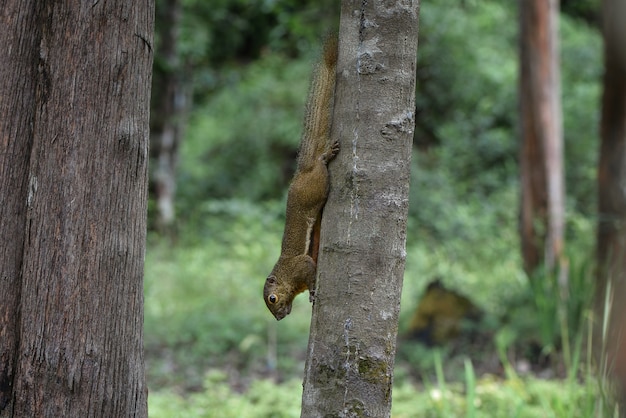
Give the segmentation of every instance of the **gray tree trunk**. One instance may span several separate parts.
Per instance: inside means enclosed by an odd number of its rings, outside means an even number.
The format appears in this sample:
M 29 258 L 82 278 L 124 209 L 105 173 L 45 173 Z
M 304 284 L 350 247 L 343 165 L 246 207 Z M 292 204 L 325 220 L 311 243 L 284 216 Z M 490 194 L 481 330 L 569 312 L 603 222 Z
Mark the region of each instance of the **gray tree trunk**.
M 565 200 L 563 165 L 563 143 L 560 89 L 560 74 L 558 54 L 558 0 L 520 0 L 520 80 L 521 146 L 520 164 L 521 174 L 521 209 L 520 226 L 522 253 L 525 270 L 530 277 L 541 265 L 552 271 L 562 261 L 564 228 Z
M 147 417 L 147 395 L 143 356 L 143 264 L 145 247 L 149 106 L 154 3 L 117 1 L 69 2 L 3 1 L 0 25 L 0 417 Z
M 152 115 L 151 146 L 152 154 L 156 156 L 153 172 L 154 189 L 157 206 L 157 219 L 156 226 L 162 232 L 172 232 L 172 228 L 176 218 L 175 206 L 176 184 L 176 177 L 180 146 L 184 133 L 184 129 L 191 96 L 190 89 L 185 80 L 186 69 L 179 51 L 180 25 L 182 14 L 182 3 L 178 0 L 166 0 L 161 5 L 163 9 L 159 12 L 160 22 L 158 38 L 159 42 L 157 56 L 161 58 L 160 65 L 154 65 L 159 69 L 154 72 L 154 82 Z
M 338 69 L 332 136 L 340 140 L 341 149 L 335 161 L 330 164 L 331 186 L 329 198 L 324 211 L 318 268 L 316 299 L 313 308 L 302 404 L 302 417 L 339 416 L 385 417 L 390 415 L 393 368 L 396 346 L 397 324 L 405 260 L 406 225 L 414 115 L 415 74 L 419 1 L 395 2 L 344 0 L 342 4 Z

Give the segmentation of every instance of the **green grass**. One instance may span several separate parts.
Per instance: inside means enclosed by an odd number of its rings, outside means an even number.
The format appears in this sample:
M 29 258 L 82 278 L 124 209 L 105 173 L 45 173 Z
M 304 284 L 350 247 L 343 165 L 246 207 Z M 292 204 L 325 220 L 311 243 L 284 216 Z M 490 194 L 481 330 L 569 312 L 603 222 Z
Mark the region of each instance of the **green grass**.
M 154 417 L 248 417 L 290 417 L 299 415 L 301 388 L 311 308 L 306 296 L 296 298 L 293 311 L 287 319 L 278 323 L 266 309 L 261 296 L 264 280 L 278 256 L 282 231 L 283 204 L 278 202 L 259 205 L 238 201 L 220 201 L 199 207 L 194 230 L 182 231 L 180 240 L 172 244 L 151 235 L 146 260 L 145 289 L 145 339 L 148 374 L 150 415 Z M 404 331 L 425 284 L 438 274 L 447 284 L 470 296 L 495 317 L 505 313 L 509 320 L 497 328 L 494 341 L 484 341 L 479 351 L 453 352 L 449 349 L 434 351 L 401 339 L 396 360 L 393 417 L 485 417 L 500 416 L 523 417 L 585 417 L 594 415 L 599 392 L 597 383 L 584 369 L 574 368 L 578 377 L 566 379 L 541 380 L 530 374 L 520 377 L 507 357 L 516 345 L 523 344 L 532 329 L 541 329 L 541 321 L 554 321 L 555 307 L 546 306 L 544 312 L 535 308 L 532 303 L 549 303 L 543 299 L 533 302 L 532 292 L 516 265 L 515 245 L 506 241 L 515 235 L 504 230 L 495 246 L 509 246 L 508 261 L 502 263 L 503 249 L 484 248 L 468 255 L 464 253 L 460 240 L 450 239 L 445 246 L 414 242 L 407 248 L 407 263 L 402 300 L 400 334 Z M 506 372 L 498 376 L 485 371 L 480 362 L 499 353 Z M 525 294 L 520 304 L 531 308 L 512 310 L 509 295 Z M 579 338 L 573 341 L 572 350 L 582 350 Z M 556 335 L 560 327 L 550 325 Z M 587 358 L 584 352 L 575 358 Z
M 301 355 L 307 343 L 310 314 L 310 305 L 305 297 L 296 298 L 290 319 L 279 324 L 268 312 L 262 298 L 264 280 L 278 256 L 282 231 L 282 205 L 255 206 L 241 202 L 222 202 L 209 205 L 204 209 L 205 220 L 195 231 L 184 234 L 186 238 L 176 245 L 151 237 L 145 265 L 145 339 L 149 378 L 154 387 L 176 387 L 184 390 L 201 388 L 205 371 L 210 368 L 236 368 L 238 373 L 255 375 L 259 372 L 292 375 L 301 368 Z M 277 341 L 271 346 L 267 344 L 274 333 Z
M 468 377 L 465 382 L 427 386 L 417 385 L 404 381 L 395 384 L 393 390 L 392 418 L 428 418 L 469 417 L 478 418 L 509 417 L 520 418 L 552 417 L 585 418 L 598 416 L 596 400 L 599 394 L 597 384 L 592 381 L 574 384 L 556 380 L 542 380 L 533 378 L 504 380 L 488 375 L 476 380 Z M 232 389 L 224 372 L 209 371 L 205 380 L 203 391 L 183 396 L 167 390 L 150 391 L 149 400 L 150 416 L 154 418 L 195 417 L 231 417 L 235 418 L 284 417 L 299 417 L 302 390 L 301 381 L 295 378 L 279 384 L 267 379 L 254 380 L 245 392 L 241 393 Z
M 301 382 L 294 379 L 278 385 L 269 380 L 255 380 L 244 394 L 236 392 L 229 386 L 226 374 L 220 371 L 212 371 L 207 374 L 204 386 L 204 391 L 184 396 L 168 391 L 161 391 L 151 392 L 149 398 L 149 416 L 155 418 L 219 417 L 224 418 L 256 418 L 261 417 L 286 418 L 299 416 L 301 393 Z

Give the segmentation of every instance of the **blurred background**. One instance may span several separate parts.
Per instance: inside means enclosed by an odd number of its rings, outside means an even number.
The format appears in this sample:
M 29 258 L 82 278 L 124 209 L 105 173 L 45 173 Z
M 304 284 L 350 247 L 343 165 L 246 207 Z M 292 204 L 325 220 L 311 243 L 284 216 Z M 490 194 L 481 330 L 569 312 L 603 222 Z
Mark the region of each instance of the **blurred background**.
M 593 368 L 588 337 L 596 237 L 597 177 L 603 49 L 599 15 L 600 0 L 561 0 L 559 30 L 566 194 L 565 207 L 565 254 L 569 265 L 568 302 L 564 303 L 556 276 L 549 273 L 531 281 L 523 268 L 519 228 L 520 199 L 519 32 L 518 2 L 495 0 L 421 1 L 414 138 L 406 261 L 393 394 L 393 417 L 515 416 L 520 417 L 591 417 L 606 393 Z M 338 27 L 339 2 L 328 0 L 157 0 L 156 49 L 153 80 L 149 230 L 145 269 L 145 341 L 151 417 L 299 417 L 301 386 L 311 310 L 306 294 L 296 298 L 291 315 L 278 324 L 262 301 L 262 286 L 280 252 L 287 186 L 293 173 L 310 73 L 324 34 Z

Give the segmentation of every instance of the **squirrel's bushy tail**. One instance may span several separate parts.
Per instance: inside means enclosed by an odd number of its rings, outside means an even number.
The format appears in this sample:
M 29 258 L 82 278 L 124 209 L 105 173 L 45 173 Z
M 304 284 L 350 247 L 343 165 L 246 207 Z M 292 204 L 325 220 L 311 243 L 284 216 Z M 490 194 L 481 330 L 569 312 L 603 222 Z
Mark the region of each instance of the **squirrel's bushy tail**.
M 299 169 L 305 169 L 307 165 L 312 163 L 328 149 L 330 142 L 330 131 L 332 123 L 332 113 L 334 101 L 334 95 L 336 76 L 336 66 L 338 54 L 338 39 L 336 33 L 327 37 L 324 43 L 322 59 L 315 67 L 304 116 L 304 123 L 298 159 Z

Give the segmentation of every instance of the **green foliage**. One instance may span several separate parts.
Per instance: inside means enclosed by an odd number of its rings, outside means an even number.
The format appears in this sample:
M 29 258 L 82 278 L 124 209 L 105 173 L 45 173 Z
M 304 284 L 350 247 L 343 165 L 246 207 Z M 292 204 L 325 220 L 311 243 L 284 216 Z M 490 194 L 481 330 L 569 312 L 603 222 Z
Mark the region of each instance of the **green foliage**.
M 151 236 L 146 262 L 145 295 L 145 335 L 152 416 L 209 416 L 211 412 L 228 417 L 241 410 L 242 416 L 263 410 L 262 416 L 296 416 L 301 396 L 300 377 L 303 369 L 311 307 L 305 295 L 296 298 L 293 312 L 286 321 L 276 322 L 266 308 L 261 297 L 264 279 L 278 256 L 282 226 L 282 204 L 260 205 L 242 201 L 217 201 L 202 206 L 202 221 L 195 231 L 184 231 L 184 240 L 173 246 Z M 400 343 L 399 362 L 395 373 L 394 416 L 462 416 L 470 411 L 477 417 L 488 416 L 490 410 L 507 414 L 522 410 L 537 411 L 542 406 L 559 417 L 584 415 L 560 415 L 560 408 L 581 408 L 588 411 L 590 399 L 596 392 L 592 385 L 569 383 L 566 391 L 560 382 L 545 383 L 531 379 L 521 381 L 509 364 L 508 380 L 504 382 L 488 376 L 473 375 L 465 357 L 453 358 L 447 350 L 438 357 L 431 351 L 410 344 Z M 452 261 L 423 245 L 412 244 L 407 250 L 407 275 L 401 313 L 404 325 L 414 309 L 417 297 L 428 279 L 423 273 L 443 273 L 448 280 L 496 312 L 510 308 L 510 300 L 502 295 L 523 293 L 528 281 L 524 278 L 517 283 L 517 263 L 505 263 L 497 269 L 491 269 L 498 261 L 483 258 L 484 266 Z M 524 329 L 519 317 L 541 319 L 533 308 L 520 314 L 497 338 L 505 365 L 507 350 L 538 323 Z M 416 371 L 427 381 L 439 382 L 425 388 L 415 388 L 408 376 Z M 283 377 L 288 383 L 280 386 L 260 377 L 269 375 Z M 497 271 L 486 287 L 483 280 L 493 271 Z M 479 362 L 481 353 L 471 353 Z M 242 393 L 236 392 L 233 387 L 244 388 Z M 171 390 L 185 394 L 176 396 Z M 466 403 L 472 398 L 472 408 Z
M 263 57 L 269 51 L 294 57 L 305 55 L 316 45 L 322 33 L 336 26 L 337 4 L 329 0 L 316 1 L 308 0 L 213 0 L 209 2 L 202 0 L 180 0 L 181 15 L 177 30 L 180 38 L 176 49 L 178 58 L 184 67 L 191 70 L 186 78 L 187 86 L 192 86 L 197 99 L 204 100 L 211 91 L 237 80 L 241 65 Z M 156 6 L 156 40 L 157 48 L 161 41 L 159 34 L 164 30 L 171 13 L 166 6 L 166 0 L 158 0 Z M 160 71 L 167 70 L 167 64 L 159 54 L 155 58 L 155 70 Z M 159 91 L 160 86 L 156 84 L 153 89 Z
M 280 329 L 264 304 L 262 294 L 264 280 L 278 257 L 282 227 L 278 205 L 256 206 L 244 201 L 223 201 L 204 205 L 201 214 L 204 223 L 197 222 L 195 231 L 184 231 L 185 240 L 174 246 L 152 235 L 145 265 L 145 343 L 150 381 L 159 386 L 179 386 L 186 390 L 196 388 L 201 385 L 205 369 L 213 367 L 230 367 L 234 365 L 241 371 L 252 373 L 256 370 L 278 371 L 290 374 L 302 367 L 293 350 L 305 350 L 310 314 L 310 305 L 306 297 L 297 298 L 288 321 L 281 322 Z M 268 342 L 272 334 L 278 334 L 272 348 Z M 271 358 L 278 358 L 278 364 L 269 364 Z
M 432 360 L 431 364 L 421 367 L 425 371 L 434 369 L 435 383 L 431 384 L 427 378 L 423 387 L 413 385 L 408 379 L 396 378 L 393 393 L 392 417 L 505 417 L 577 417 L 602 416 L 597 413 L 609 416 L 610 406 L 597 403 L 602 391 L 599 382 L 592 378 L 581 381 L 570 379 L 565 381 L 530 378 L 519 378 L 504 354 L 502 358 L 503 364 L 507 371 L 505 379 L 486 374 L 477 379 L 472 362 L 466 357 L 459 368 L 465 369 L 463 378 L 447 382 L 444 373 L 443 357 L 439 349 L 428 353 Z
M 536 310 L 539 321 L 539 327 L 542 343 L 547 346 L 552 346 L 558 338 L 573 332 L 578 334 L 583 330 L 585 314 L 590 308 L 594 285 L 593 277 L 589 268 L 577 267 L 569 273 L 567 283 L 563 284 L 559 283 L 559 273 L 538 272 L 533 278 L 529 280 L 532 301 L 531 305 Z
M 564 148 L 566 167 L 565 176 L 569 208 L 587 215 L 595 214 L 597 200 L 596 189 L 596 171 L 599 145 L 600 85 L 602 70 L 602 40 L 597 30 L 563 17 L 560 24 L 561 38 L 562 98 L 564 132 Z
M 466 388 L 462 385 L 447 385 L 445 390 L 439 386 L 428 388 L 424 391 L 416 393 L 414 388 L 408 385 L 402 385 L 394 389 L 394 401 L 392 409 L 392 416 L 397 417 L 478 417 L 581 417 L 593 416 L 597 391 L 593 383 L 582 385 L 574 385 L 564 390 L 562 382 L 530 379 L 524 380 L 500 380 L 488 375 L 475 382 L 473 402 L 471 408 L 467 403 Z
M 295 155 L 299 141 L 302 115 L 311 67 L 308 61 L 291 61 L 279 56 L 269 56 L 248 67 L 240 82 L 230 88 L 222 90 L 207 106 L 197 109 L 192 116 L 187 137 L 181 152 L 181 166 L 179 178 L 180 204 L 183 214 L 192 210 L 199 200 L 207 199 L 234 198 L 254 200 L 282 197 L 295 164 Z
M 527 280 L 521 268 L 520 256 L 518 250 L 517 215 L 517 192 L 516 188 L 512 187 L 494 192 L 488 200 L 458 196 L 449 175 L 439 172 L 429 172 L 421 168 L 418 158 L 413 171 L 412 189 L 416 191 L 410 195 L 410 211 L 416 214 L 409 219 L 409 251 L 402 299 L 410 297 L 414 305 L 426 283 L 436 277 L 443 277 L 446 283 L 468 295 L 479 305 L 495 313 L 499 313 L 505 307 L 502 302 L 513 297 L 525 288 Z
M 519 377 L 507 359 L 508 350 L 531 338 L 539 340 L 543 348 L 569 345 L 568 376 L 588 372 L 577 368 L 581 353 L 580 330 L 585 317 L 590 273 L 585 254 L 592 254 L 595 201 L 595 173 L 602 44 L 597 30 L 566 16 L 561 19 L 562 83 L 568 197 L 567 238 L 571 261 L 569 303 L 565 309 L 553 277 L 545 277 L 532 289 L 522 270 L 518 248 L 517 95 L 517 12 L 515 3 L 490 0 L 444 0 L 422 4 L 418 66 L 415 149 L 412 171 L 408 241 L 400 330 L 405 329 L 426 284 L 435 277 L 442 277 L 446 285 L 469 296 L 493 318 L 504 318 L 507 324 L 496 331 L 492 349 L 499 353 L 508 375 L 505 380 L 481 373 L 477 362 L 484 353 L 471 353 L 473 362 L 444 348 L 439 357 L 428 350 L 401 344 L 395 376 L 393 417 L 592 416 L 597 387 L 589 380 L 545 381 Z M 178 205 L 180 241 L 173 244 L 151 234 L 146 259 L 145 294 L 145 338 L 149 375 L 151 416 L 267 416 L 298 416 L 301 392 L 300 384 L 311 310 L 306 295 L 296 298 L 291 316 L 277 324 L 261 300 L 263 282 L 278 257 L 284 218 L 284 195 L 294 167 L 305 98 L 317 41 L 330 25 L 326 15 L 336 15 L 329 2 L 222 0 L 210 1 L 184 0 L 181 54 L 193 69 L 192 82 L 200 89 L 181 152 Z M 569 14 L 580 17 L 577 7 L 597 0 L 563 1 Z M 410 379 L 416 373 L 426 382 L 422 387 Z
M 418 158 L 419 168 L 413 171 L 411 213 L 428 227 L 433 218 L 429 209 L 424 210 L 425 204 L 440 208 L 445 204 L 470 201 L 478 206 L 486 200 L 495 201 L 502 189 L 517 188 L 518 168 L 517 99 L 518 79 L 517 10 L 514 2 L 473 1 L 469 2 L 448 0 L 423 5 L 420 17 L 420 44 L 418 52 L 415 143 L 422 152 Z M 560 24 L 564 129 L 568 207 L 591 215 L 595 208 L 595 171 L 597 156 L 599 109 L 599 77 L 602 71 L 601 38 L 597 30 L 563 16 Z M 436 199 L 441 192 L 446 192 L 445 203 Z
M 519 202 L 517 118 L 517 93 L 518 49 L 516 37 L 517 11 L 514 2 L 464 1 L 446 0 L 421 6 L 419 43 L 415 150 L 412 168 L 408 241 L 417 258 L 408 257 L 403 304 L 407 296 L 414 305 L 420 290 L 435 276 L 445 277 L 446 282 L 468 294 L 493 314 L 504 315 L 510 301 L 525 293 L 529 302 L 527 279 L 520 266 L 518 220 Z M 601 39 L 597 30 L 563 15 L 561 22 L 561 52 L 567 195 L 567 242 L 576 263 L 581 255 L 590 253 L 593 243 L 593 219 L 588 217 L 596 211 L 595 178 L 597 157 L 599 104 L 599 77 L 602 70 Z M 482 291 L 486 285 L 490 292 Z
M 186 54 L 202 54 L 208 57 L 209 64 L 220 65 L 236 60 L 247 61 L 259 58 L 266 49 L 287 53 L 293 57 L 307 51 L 323 32 L 333 25 L 335 18 L 338 14 L 336 4 L 328 0 L 321 1 L 283 0 L 214 0 L 210 2 L 199 0 L 183 0 L 185 9 L 182 35 Z
M 204 383 L 204 391 L 191 395 L 186 398 L 172 393 L 164 392 L 151 392 L 149 398 L 149 409 L 151 418 L 211 418 L 215 417 L 226 418 L 291 418 L 299 415 L 302 387 L 300 381 L 292 380 L 279 385 L 269 380 L 255 380 L 245 394 L 240 394 L 233 391 L 229 385 L 225 374 L 219 371 L 213 371 L 208 373 Z
M 567 270 L 567 282 L 562 284 L 559 271 L 551 273 L 540 271 L 528 280 L 528 287 L 509 300 L 509 310 L 506 316 L 508 331 L 513 333 L 513 337 L 507 337 L 507 345 L 516 340 L 537 341 L 541 350 L 540 356 L 549 357 L 562 352 L 562 360 L 569 376 L 577 376 L 582 361 L 581 356 L 584 350 L 583 342 L 590 318 L 594 281 L 590 261 L 586 258 L 580 256 L 571 258 Z
M 469 203 L 468 214 L 488 200 L 494 202 L 493 207 L 504 208 L 496 202 L 505 191 L 517 188 L 517 73 L 516 8 L 513 2 L 444 0 L 436 3 L 424 3 L 421 11 L 417 79 L 415 143 L 419 151 L 415 159 L 419 165 L 412 175 L 411 213 L 423 227 L 443 238 L 450 238 L 441 228 L 447 218 L 431 215 L 445 205 Z M 293 169 L 295 152 L 299 139 L 301 117 L 314 54 L 309 42 L 301 59 L 294 60 L 283 54 L 269 53 L 237 72 L 221 71 L 229 78 L 209 101 L 194 111 L 182 150 L 179 180 L 182 212 L 188 211 L 198 199 L 219 198 L 245 198 L 256 200 L 281 197 Z M 597 30 L 563 17 L 561 21 L 562 77 L 568 207 L 591 215 L 595 207 L 595 172 L 599 99 L 599 75 L 601 71 L 601 40 Z M 287 14 L 290 9 L 281 2 L 265 2 L 280 9 Z M 275 48 L 268 51 L 285 51 L 290 48 Z M 201 13 L 190 18 L 200 19 Z
M 470 373 L 464 384 L 439 384 L 432 386 L 418 387 L 406 381 L 394 385 L 393 391 L 392 418 L 431 418 L 474 417 L 478 418 L 507 417 L 529 418 L 540 417 L 553 417 L 586 418 L 594 415 L 598 393 L 597 385 L 593 382 L 564 384 L 564 382 L 533 379 L 515 379 L 501 380 L 489 375 L 474 381 Z M 218 371 L 208 372 L 202 391 L 185 397 L 170 392 L 152 391 L 148 399 L 150 416 L 154 418 L 176 417 L 195 418 L 209 417 L 266 418 L 294 417 L 299 415 L 302 389 L 300 381 L 295 379 L 279 384 L 268 380 L 255 380 L 248 389 L 242 393 L 235 392 L 228 384 L 226 375 Z
M 421 9 L 420 20 L 420 42 L 418 54 L 416 108 L 416 129 L 415 142 L 419 146 L 439 145 L 436 164 L 446 164 L 467 191 L 488 192 L 513 173 L 516 146 L 514 124 L 516 116 L 517 54 L 515 39 L 515 11 L 512 3 L 484 1 L 478 2 L 461 2 L 454 0 L 447 0 L 441 2 L 424 4 Z M 482 179 L 484 173 L 488 178 Z
M 564 14 L 597 26 L 599 25 L 601 0 L 561 0 L 560 3 L 561 10 Z

